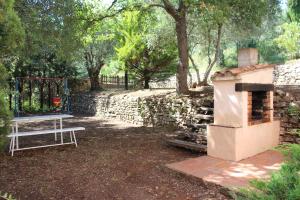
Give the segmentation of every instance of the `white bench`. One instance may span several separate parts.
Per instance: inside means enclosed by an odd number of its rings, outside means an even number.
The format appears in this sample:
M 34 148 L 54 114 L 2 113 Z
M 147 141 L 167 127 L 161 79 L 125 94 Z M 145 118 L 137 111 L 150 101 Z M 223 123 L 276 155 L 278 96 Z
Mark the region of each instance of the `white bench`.
M 31 149 L 47 147 L 54 146 L 69 144 L 75 144 L 76 148 L 77 146 L 77 142 L 76 138 L 75 131 L 82 131 L 86 129 L 83 127 L 71 127 L 73 128 L 54 129 L 48 130 L 44 130 L 32 131 L 12 133 L 7 136 L 7 137 L 11 138 L 10 145 L 10 150 L 12 157 L 15 151 Z M 51 134 L 56 134 L 59 133 L 61 134 L 61 143 L 57 144 L 46 145 L 30 147 L 23 148 L 19 148 L 17 144 L 16 146 L 16 140 L 18 137 L 22 137 L 38 135 Z M 63 138 L 63 133 L 65 133 L 68 132 L 70 133 L 70 142 L 64 143 Z

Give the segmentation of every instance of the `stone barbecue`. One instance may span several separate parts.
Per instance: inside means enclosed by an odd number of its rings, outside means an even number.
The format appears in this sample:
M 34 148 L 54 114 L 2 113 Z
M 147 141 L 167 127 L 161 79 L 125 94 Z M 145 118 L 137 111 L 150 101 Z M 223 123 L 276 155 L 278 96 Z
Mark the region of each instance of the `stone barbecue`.
M 227 160 L 238 161 L 255 155 L 261 153 L 278 145 L 279 141 L 280 122 L 273 119 L 273 95 L 274 85 L 272 84 L 273 78 L 273 71 L 274 65 L 252 65 L 250 66 L 240 67 L 217 72 L 211 77 L 214 85 L 214 123 L 208 126 L 208 155 L 214 157 L 221 158 Z

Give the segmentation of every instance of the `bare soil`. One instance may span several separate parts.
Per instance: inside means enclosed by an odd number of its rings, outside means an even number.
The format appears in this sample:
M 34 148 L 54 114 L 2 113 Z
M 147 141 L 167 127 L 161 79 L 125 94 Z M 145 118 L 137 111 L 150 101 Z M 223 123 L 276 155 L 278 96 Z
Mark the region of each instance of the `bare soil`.
M 172 199 L 176 200 L 193 199 L 229 199 L 222 192 L 220 187 L 206 184 L 200 181 L 179 174 L 168 169 L 165 164 L 174 162 L 197 156 L 191 152 L 167 146 L 163 140 L 164 135 L 171 132 L 166 130 L 132 126 L 128 124 L 88 117 L 78 117 L 67 121 L 67 126 L 86 126 L 86 133 L 77 133 L 79 146 L 69 145 L 16 152 L 15 156 L 11 157 L 7 152 L 0 154 L 0 191 L 11 193 L 18 199 L 42 200 L 49 199 L 82 199 L 109 200 L 113 199 L 136 200 L 149 200 L 156 199 L 165 200 Z M 29 137 L 21 140 L 21 145 L 29 145 L 35 143 L 53 142 L 53 135 L 38 137 Z M 26 128 L 38 128 L 36 124 Z M 52 125 L 46 123 L 42 126 Z

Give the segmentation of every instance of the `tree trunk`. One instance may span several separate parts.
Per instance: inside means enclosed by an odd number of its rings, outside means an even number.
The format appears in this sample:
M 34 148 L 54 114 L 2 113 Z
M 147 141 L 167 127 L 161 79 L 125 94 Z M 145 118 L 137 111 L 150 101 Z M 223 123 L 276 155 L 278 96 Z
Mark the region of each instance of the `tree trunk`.
M 125 70 L 124 80 L 125 84 L 125 90 L 128 90 L 129 89 L 128 84 L 128 70 Z
M 103 62 L 105 61 L 100 58 L 95 58 L 95 55 L 93 54 L 93 50 L 91 46 L 90 50 L 85 51 L 84 58 L 85 56 L 85 62 L 86 68 L 88 72 L 89 77 L 91 86 L 90 90 L 93 91 L 101 90 L 102 89 L 100 84 L 99 77 L 100 71 L 102 67 L 103 67 L 105 63 Z
M 188 70 L 189 82 L 189 87 L 192 88 L 193 84 L 193 80 L 192 75 L 190 71 L 191 70 Z
M 218 24 L 218 30 L 216 42 L 215 47 L 215 54 L 214 59 L 208 66 L 204 75 L 204 78 L 202 82 L 201 81 L 201 85 L 208 85 L 208 78 L 211 71 L 213 67 L 217 61 L 219 56 L 220 46 L 222 31 L 222 26 L 223 26 L 222 24 Z
M 179 57 L 179 64 L 177 68 L 177 75 L 176 73 L 177 82 L 176 87 L 177 93 L 182 94 L 188 94 L 189 91 L 187 81 L 188 67 L 189 63 L 188 52 L 187 30 L 186 18 L 186 14 L 183 16 L 176 20 L 176 32 L 178 45 Z
M 101 90 L 101 88 L 99 78 L 100 69 L 98 68 L 90 67 L 92 68 L 88 68 L 88 72 L 91 86 L 90 90 L 93 91 Z
M 149 89 L 150 88 L 149 81 L 150 83 L 150 78 L 149 77 L 145 77 L 144 82 L 144 89 Z
M 168 14 L 170 14 L 175 21 L 176 23 L 176 32 L 178 48 L 179 58 L 179 65 L 178 63 L 176 78 L 177 78 L 176 89 L 177 93 L 182 94 L 188 94 L 189 92 L 187 80 L 188 68 L 189 59 L 188 56 L 188 51 L 187 30 L 187 26 L 186 17 L 187 11 L 186 2 L 183 0 L 179 0 L 178 4 L 178 8 L 175 8 L 169 0 L 162 0 L 164 7 Z
M 13 88 L 12 81 L 12 80 L 10 80 L 9 83 L 9 108 L 11 112 L 12 108 L 12 96 L 13 98 L 12 93 Z
M 44 102 L 44 81 L 43 79 L 40 85 L 40 110 L 43 110 Z
M 30 80 L 29 83 L 29 95 L 28 93 L 29 99 L 29 107 L 31 111 L 32 105 L 32 80 Z
M 19 111 L 23 111 L 23 107 L 22 102 L 23 104 L 23 98 L 22 100 L 23 96 L 23 81 L 24 80 L 20 79 L 19 84 L 19 103 L 18 101 L 19 107 Z
M 191 55 L 189 55 L 189 57 L 192 63 L 192 65 L 196 73 L 197 77 L 197 85 L 200 85 L 201 81 L 200 73 L 198 67 L 194 61 Z

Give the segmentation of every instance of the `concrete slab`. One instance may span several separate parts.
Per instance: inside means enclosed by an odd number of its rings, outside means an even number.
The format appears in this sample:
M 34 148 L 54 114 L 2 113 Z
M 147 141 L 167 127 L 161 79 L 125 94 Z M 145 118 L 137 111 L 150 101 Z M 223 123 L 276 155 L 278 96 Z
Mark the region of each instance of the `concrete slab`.
M 281 153 L 273 150 L 268 150 L 268 151 L 246 159 L 236 162 L 223 160 L 218 158 L 214 158 L 209 156 L 204 156 L 196 158 L 188 159 L 180 162 L 168 164 L 167 165 L 168 168 L 187 175 L 196 177 L 208 182 L 210 182 L 229 188 L 237 188 L 244 187 L 248 185 L 250 180 L 257 178 L 261 179 L 265 179 L 269 177 L 272 171 L 279 169 L 283 161 L 283 157 Z

